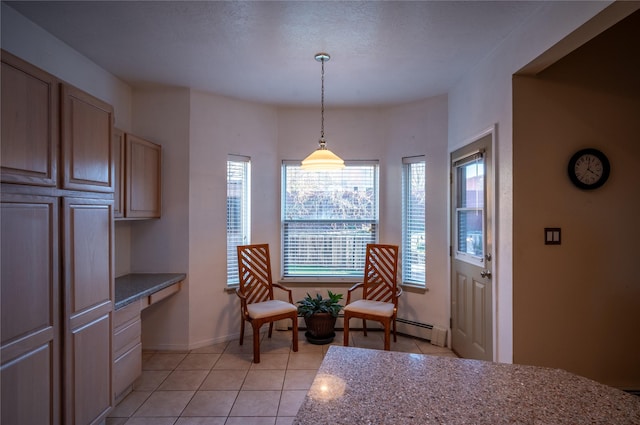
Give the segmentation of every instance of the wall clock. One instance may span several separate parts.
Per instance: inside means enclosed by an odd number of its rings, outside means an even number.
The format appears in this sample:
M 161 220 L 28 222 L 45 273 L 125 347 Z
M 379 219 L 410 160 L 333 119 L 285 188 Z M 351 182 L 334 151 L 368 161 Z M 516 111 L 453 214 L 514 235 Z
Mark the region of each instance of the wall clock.
M 606 155 L 597 149 L 589 148 L 578 150 L 571 158 L 568 164 L 568 171 L 569 177 L 573 184 L 577 187 L 584 190 L 591 190 L 601 187 L 608 179 L 610 172 L 610 164 Z

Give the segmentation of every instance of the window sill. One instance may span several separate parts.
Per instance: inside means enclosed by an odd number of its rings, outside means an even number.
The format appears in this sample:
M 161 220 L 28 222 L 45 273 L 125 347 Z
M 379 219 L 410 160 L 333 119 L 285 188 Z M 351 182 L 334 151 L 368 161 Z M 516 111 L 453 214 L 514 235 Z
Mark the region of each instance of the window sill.
M 429 290 L 426 286 L 409 283 L 403 283 L 401 286 L 404 292 L 423 294 L 429 291 Z
M 302 277 L 298 278 L 282 278 L 277 282 L 281 284 L 292 287 L 314 287 L 319 285 L 326 286 L 349 287 L 362 281 L 361 277 L 342 278 L 338 277 L 326 277 L 321 278 L 307 277 Z

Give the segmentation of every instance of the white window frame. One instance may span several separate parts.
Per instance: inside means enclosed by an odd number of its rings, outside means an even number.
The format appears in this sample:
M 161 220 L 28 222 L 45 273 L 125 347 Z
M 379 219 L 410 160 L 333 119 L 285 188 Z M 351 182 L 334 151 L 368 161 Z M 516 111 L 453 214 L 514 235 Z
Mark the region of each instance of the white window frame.
M 283 281 L 328 283 L 343 282 L 356 282 L 362 280 L 367 243 L 377 243 L 379 232 L 379 161 L 346 161 L 344 170 L 322 171 L 304 171 L 300 169 L 300 161 L 282 161 L 281 215 L 281 268 Z M 328 217 L 324 219 L 316 218 L 291 218 L 288 209 L 293 207 L 287 203 L 287 175 L 289 170 L 295 182 L 309 182 L 308 187 L 317 181 L 325 183 L 331 180 L 328 173 L 337 173 L 346 177 L 357 167 L 371 167 L 371 181 L 360 183 L 365 191 L 361 191 L 365 198 L 373 199 L 367 204 L 368 217 Z M 301 256 L 297 259 L 291 259 L 289 252 L 293 249 L 291 240 L 306 234 L 290 230 L 306 223 L 312 227 L 318 225 L 312 244 L 298 250 Z M 326 229 L 328 225 L 336 230 L 335 239 Z M 342 183 L 351 185 L 354 181 Z M 322 238 L 321 243 L 317 238 Z
M 426 287 L 426 258 L 427 254 L 426 237 L 426 163 L 425 156 L 402 157 L 402 262 L 402 278 L 403 284 L 420 287 Z M 422 202 L 420 202 L 419 196 L 422 196 Z M 416 197 L 415 193 L 420 193 Z
M 236 155 L 227 155 L 227 195 L 226 208 L 227 212 L 226 223 L 227 257 L 227 286 L 236 286 L 239 284 L 236 246 L 243 245 L 251 243 L 250 231 L 251 227 L 251 161 L 249 157 Z M 237 206 L 236 223 L 231 222 L 232 214 L 231 209 L 232 205 L 230 201 L 233 198 L 238 202 L 233 205 Z

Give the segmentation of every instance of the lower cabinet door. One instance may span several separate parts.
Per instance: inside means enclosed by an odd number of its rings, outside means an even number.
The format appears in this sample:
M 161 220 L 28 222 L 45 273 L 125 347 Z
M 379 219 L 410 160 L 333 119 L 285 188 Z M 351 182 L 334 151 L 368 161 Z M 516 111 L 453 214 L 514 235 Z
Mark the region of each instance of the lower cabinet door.
M 0 311 L 2 312 L 0 353 L 0 424 L 60 424 L 61 415 L 60 402 L 60 366 L 59 249 L 58 227 L 59 200 L 53 197 L 22 194 L 9 194 L 2 192 L 0 205 L 1 245 Z
M 113 200 L 78 198 L 63 198 L 63 231 L 64 297 L 65 338 L 64 349 L 64 423 L 76 425 L 98 424 L 102 422 L 113 405 L 112 375 L 113 357 L 113 296 L 114 292 L 113 263 Z
M 113 378 L 114 392 L 118 401 L 125 395 L 127 394 L 134 381 L 140 376 L 142 368 L 142 346 L 139 342 L 131 349 L 118 358 L 114 363 L 114 376 Z

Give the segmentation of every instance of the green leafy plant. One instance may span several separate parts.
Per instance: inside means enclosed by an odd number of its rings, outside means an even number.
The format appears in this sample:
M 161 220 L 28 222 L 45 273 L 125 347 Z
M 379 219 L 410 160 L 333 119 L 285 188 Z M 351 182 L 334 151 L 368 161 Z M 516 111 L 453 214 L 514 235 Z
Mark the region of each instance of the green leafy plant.
M 298 314 L 307 318 L 316 313 L 328 313 L 335 317 L 337 317 L 340 311 L 343 307 L 339 303 L 343 296 L 342 294 L 338 294 L 332 293 L 329 289 L 328 294 L 328 298 L 323 298 L 321 294 L 317 294 L 314 298 L 308 292 L 304 299 L 297 301 L 298 307 Z

